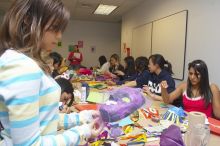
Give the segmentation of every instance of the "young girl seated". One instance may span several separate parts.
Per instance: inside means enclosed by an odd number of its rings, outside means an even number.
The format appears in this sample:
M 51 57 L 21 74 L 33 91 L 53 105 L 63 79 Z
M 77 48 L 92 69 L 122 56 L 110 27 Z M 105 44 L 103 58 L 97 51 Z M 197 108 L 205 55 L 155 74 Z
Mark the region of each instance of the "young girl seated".
M 163 80 L 166 80 L 169 86 L 168 89 L 168 93 L 169 93 L 175 90 L 175 84 L 174 80 L 171 75 L 173 74 L 172 70 L 172 66 L 167 60 L 166 62 L 164 58 L 162 55 L 158 54 L 154 54 L 149 57 L 149 62 L 148 66 L 150 73 L 148 79 L 145 79 L 146 81 L 143 89 L 147 94 L 150 97 L 155 100 L 160 100 L 162 101 L 161 93 L 161 89 L 160 84 Z
M 59 75 L 60 75 L 59 70 L 60 67 L 62 62 L 63 58 L 60 54 L 56 52 L 53 52 L 48 55 L 53 59 L 53 66 L 52 77 L 54 78 Z
M 188 78 L 187 82 L 184 82 L 179 85 L 174 91 L 169 94 L 167 90 L 169 87 L 166 80 L 161 82 L 162 94 L 163 101 L 166 103 L 171 103 L 176 99 L 182 95 L 183 97 L 183 104 L 184 110 L 188 112 L 193 111 L 198 111 L 206 114 L 207 118 L 213 116 L 219 119 L 220 117 L 220 97 L 219 88 L 214 84 L 210 84 L 209 81 L 208 69 L 205 63 L 201 60 L 196 60 L 188 64 Z
M 124 68 L 120 63 L 120 59 L 118 55 L 117 54 L 113 54 L 110 58 L 110 65 L 109 69 L 110 73 L 114 74 L 111 76 L 114 77 L 118 77 L 121 75 L 117 75 L 117 72 L 120 71 L 124 72 Z
M 73 91 L 74 91 L 73 87 L 69 80 L 63 78 L 59 78 L 55 80 L 59 85 L 61 88 L 61 93 L 60 102 L 62 103 L 59 107 L 60 111 L 64 113 L 70 113 L 71 111 L 69 107 L 71 107 L 73 103 L 74 99 Z
M 104 56 L 100 56 L 99 58 L 100 68 L 96 70 L 101 74 L 104 74 L 105 72 L 109 72 L 110 63 L 108 62 L 107 61 L 106 57 Z
M 45 63 L 46 64 L 48 65 L 47 72 L 48 74 L 52 75 L 54 68 L 53 63 L 54 65 L 54 60 L 48 53 L 48 52 L 43 51 L 41 54 L 42 59 Z

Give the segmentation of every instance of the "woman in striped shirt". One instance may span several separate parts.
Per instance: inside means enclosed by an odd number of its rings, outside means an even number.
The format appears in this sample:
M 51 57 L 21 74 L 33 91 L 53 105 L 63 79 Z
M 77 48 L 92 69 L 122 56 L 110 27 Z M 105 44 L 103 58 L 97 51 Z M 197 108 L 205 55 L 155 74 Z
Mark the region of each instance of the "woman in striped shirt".
M 94 111 L 85 111 L 79 114 L 73 113 L 68 115 L 66 114 L 59 114 L 58 107 L 61 89 L 57 84 L 49 75 L 46 71 L 48 71 L 48 66 L 42 60 L 40 56 L 42 51 L 51 51 L 51 49 L 56 47 L 57 42 L 61 39 L 62 34 L 69 20 L 69 13 L 64 6 L 61 0 L 15 0 L 6 14 L 1 27 L 0 36 L 0 120 L 4 128 L 0 135 L 4 138 L 0 141 L 0 145 L 14 146 L 27 146 L 31 145 L 35 146 L 40 145 L 52 146 L 77 145 L 85 143 L 87 139 L 98 134 L 103 126 L 97 126 L 98 118 L 99 114 Z M 69 129 L 60 134 L 56 133 L 58 128 Z

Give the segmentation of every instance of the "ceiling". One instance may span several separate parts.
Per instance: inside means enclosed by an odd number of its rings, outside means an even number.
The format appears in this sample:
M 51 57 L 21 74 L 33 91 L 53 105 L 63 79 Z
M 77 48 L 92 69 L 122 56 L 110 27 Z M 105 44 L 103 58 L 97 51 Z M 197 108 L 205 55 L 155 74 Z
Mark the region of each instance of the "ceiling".
M 71 15 L 71 19 L 78 20 L 94 21 L 113 22 L 120 22 L 123 14 L 130 11 L 138 5 L 142 3 L 143 1 L 147 1 L 145 0 L 63 0 L 63 1 L 66 6 L 70 11 Z M 118 8 L 111 13 L 112 14 L 106 16 L 102 15 L 94 15 L 93 13 L 100 3 L 105 4 L 118 6 Z M 0 0 L 0 15 L 3 15 L 10 5 L 13 0 Z

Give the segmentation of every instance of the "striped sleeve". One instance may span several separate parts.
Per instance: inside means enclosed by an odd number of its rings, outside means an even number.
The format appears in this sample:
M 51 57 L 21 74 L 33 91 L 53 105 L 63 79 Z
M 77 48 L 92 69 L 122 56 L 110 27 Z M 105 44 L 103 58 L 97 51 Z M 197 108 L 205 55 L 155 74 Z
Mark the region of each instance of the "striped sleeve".
M 85 124 L 81 126 L 77 126 L 68 130 L 67 130 L 61 134 L 55 135 L 42 136 L 40 143 L 43 146 L 61 146 L 84 145 L 88 140 L 88 139 L 91 135 L 91 130 L 87 124 Z
M 10 132 L 12 140 L 13 145 L 16 146 L 36 146 L 40 145 L 45 146 L 66 146 L 84 144 L 90 136 L 91 134 L 91 130 L 88 125 L 85 124 L 81 126 L 77 126 L 68 130 L 63 133 L 58 135 L 55 135 L 41 136 L 40 130 L 41 131 L 40 127 L 38 111 L 39 107 L 37 109 L 38 103 L 39 102 L 34 102 L 36 103 L 32 103 L 20 106 L 14 106 L 8 105 L 9 109 L 9 114 Z
M 59 126 L 58 124 L 59 129 L 68 129 L 74 127 L 72 126 L 77 126 L 88 123 L 92 122 L 93 118 L 92 115 L 92 111 L 90 110 L 85 110 L 78 113 L 74 113 L 68 114 L 60 113 L 59 116 Z

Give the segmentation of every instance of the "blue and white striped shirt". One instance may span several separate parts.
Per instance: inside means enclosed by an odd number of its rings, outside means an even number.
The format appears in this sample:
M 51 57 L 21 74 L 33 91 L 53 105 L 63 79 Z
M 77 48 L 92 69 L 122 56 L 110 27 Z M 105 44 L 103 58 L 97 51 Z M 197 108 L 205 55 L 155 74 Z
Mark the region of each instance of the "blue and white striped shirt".
M 34 60 L 23 54 L 11 49 L 6 50 L 0 58 L 0 120 L 5 129 L 2 134 L 4 140 L 0 142 L 0 145 L 5 145 L 9 146 L 13 145 L 18 146 L 27 146 L 31 145 L 35 146 L 39 145 L 44 146 L 56 146 L 77 145 L 85 141 L 85 139 L 89 138 L 91 134 L 91 130 L 88 125 L 82 123 L 91 115 L 89 111 L 82 112 L 81 114 L 73 113 L 68 115 L 66 114 L 59 114 L 58 105 L 61 91 L 60 88 L 53 79 L 49 77 L 45 74 Z M 60 134 L 56 134 L 58 128 L 70 129 Z

